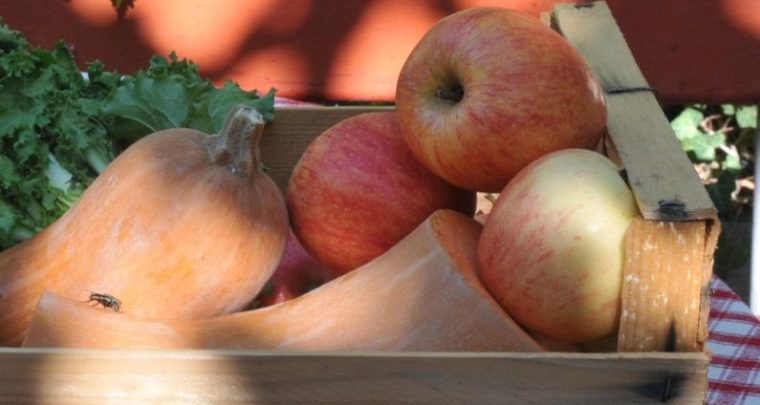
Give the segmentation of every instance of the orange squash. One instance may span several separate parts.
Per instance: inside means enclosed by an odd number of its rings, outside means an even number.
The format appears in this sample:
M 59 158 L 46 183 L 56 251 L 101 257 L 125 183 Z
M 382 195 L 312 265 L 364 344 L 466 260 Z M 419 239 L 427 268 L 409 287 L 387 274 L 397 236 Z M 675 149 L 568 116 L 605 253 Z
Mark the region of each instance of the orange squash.
M 544 350 L 505 313 L 491 297 L 477 278 L 475 252 L 482 225 L 452 210 L 438 210 L 410 234 L 376 259 L 295 299 L 260 309 L 195 321 L 156 321 L 142 320 L 106 309 L 90 307 L 52 294 L 45 294 L 40 301 L 24 346 L 32 347 L 151 348 L 226 348 L 371 351 L 539 351 Z
M 77 204 L 57 221 L 31 239 L 0 253 L 0 345 L 17 345 L 21 343 L 38 300 L 45 288 L 76 301 L 87 301 L 91 293 L 108 294 L 119 300 L 121 311 L 137 318 L 176 319 L 196 319 L 237 311 L 251 301 L 274 271 L 284 250 L 288 229 L 288 215 L 282 194 L 272 180 L 260 169 L 258 144 L 265 124 L 261 115 L 252 108 L 241 106 L 231 112 L 221 134 L 213 136 L 189 129 L 178 128 L 156 132 L 131 145 L 88 187 Z

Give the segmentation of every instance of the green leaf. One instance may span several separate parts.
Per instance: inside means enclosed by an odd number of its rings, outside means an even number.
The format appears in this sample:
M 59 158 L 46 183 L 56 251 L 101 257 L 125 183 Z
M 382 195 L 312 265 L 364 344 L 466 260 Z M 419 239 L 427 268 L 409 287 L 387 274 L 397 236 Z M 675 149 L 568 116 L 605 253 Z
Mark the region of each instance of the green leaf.
M 4 155 L 0 154 L 0 188 L 5 188 L 9 187 L 14 184 L 19 182 L 21 179 L 15 169 L 13 161 Z
M 679 140 L 684 140 L 697 137 L 701 134 L 699 127 L 700 124 L 704 118 L 703 112 L 691 107 L 687 107 L 676 118 L 671 121 L 671 126 Z
M 731 116 L 735 114 L 736 110 L 735 106 L 731 104 L 724 104 L 720 106 L 722 107 L 721 108 L 723 115 Z
M 0 230 L 0 234 L 9 232 L 16 221 L 17 214 L 13 208 L 13 207 L 6 203 L 0 198 Z
M 243 104 L 254 107 L 268 120 L 272 120 L 274 107 L 274 90 L 270 91 L 266 96 L 260 98 L 256 91 L 245 91 L 236 83 L 229 81 L 221 88 L 214 87 L 211 82 L 198 76 L 198 66 L 185 59 L 179 61 L 173 53 L 169 61 L 159 56 L 152 58 L 148 71 L 141 71 L 126 79 L 102 105 L 103 116 L 111 122 L 109 134 L 118 140 L 129 143 L 158 130 L 181 127 L 192 128 L 209 134 L 218 132 L 231 108 L 236 105 Z
M 228 81 L 222 88 L 217 88 L 210 92 L 207 97 L 200 102 L 192 121 L 188 123 L 189 127 L 197 129 L 210 134 L 218 133 L 221 129 L 227 116 L 233 107 L 241 104 L 253 107 L 261 114 L 266 122 L 273 120 L 274 106 L 274 90 L 272 90 L 266 95 L 260 98 L 255 90 L 250 92 L 241 89 L 237 84 Z
M 757 106 L 742 106 L 737 109 L 736 114 L 736 118 L 738 125 L 742 128 L 757 128 L 758 116 Z
M 682 146 L 685 151 L 693 151 L 697 159 L 703 161 L 711 161 L 716 159 L 716 154 L 715 149 L 725 145 L 726 139 L 725 135 L 721 133 L 707 134 L 700 133 L 690 138 L 687 138 L 682 141 Z
M 2 20 L 0 17 L 0 53 L 4 52 L 8 52 L 17 49 L 22 48 L 26 48 L 28 45 L 28 43 L 21 33 L 13 30 L 2 22 Z
M 179 127 L 185 120 L 188 114 L 186 104 L 188 97 L 187 89 L 180 83 L 170 80 L 156 80 L 141 72 L 133 79 L 128 81 L 116 90 L 103 107 L 103 112 L 107 115 L 126 121 L 132 121 L 132 126 L 143 128 L 143 132 L 150 133 L 166 128 Z
M 727 154 L 723 163 L 724 169 L 734 171 L 740 171 L 742 167 L 741 161 L 740 157 L 736 154 Z
M 90 84 L 84 80 L 68 48 L 60 41 L 50 50 L 30 47 L 19 35 L 1 34 L 9 28 L 0 24 L 1 41 L 14 40 L 13 44 L 4 41 L 0 47 L 0 138 L 0 193 L 3 205 L 0 215 L 0 250 L 5 248 L 41 230 L 63 214 L 67 208 L 63 202 L 77 197 L 85 185 L 90 183 L 97 174 L 87 163 L 83 149 L 113 150 L 112 144 L 105 136 L 105 130 L 97 116 L 97 109 L 85 108 L 80 104 Z M 63 169 L 71 174 L 71 187 L 65 192 L 55 187 L 62 187 L 54 175 L 59 172 L 49 170 L 50 154 L 54 154 Z M 99 83 L 100 88 L 92 93 L 111 93 Z

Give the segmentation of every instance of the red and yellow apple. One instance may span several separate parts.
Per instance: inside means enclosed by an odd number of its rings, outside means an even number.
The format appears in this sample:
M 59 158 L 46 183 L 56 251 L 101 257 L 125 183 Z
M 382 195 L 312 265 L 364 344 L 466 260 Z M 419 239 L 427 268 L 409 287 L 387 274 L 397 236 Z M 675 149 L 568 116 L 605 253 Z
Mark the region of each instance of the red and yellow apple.
M 282 260 L 265 287 L 251 304 L 248 309 L 265 307 L 285 302 L 302 295 L 315 288 L 331 280 L 337 276 L 311 256 L 304 248 L 290 228 Z
M 395 112 L 372 112 L 354 116 L 337 123 L 318 136 L 307 148 L 296 165 L 290 179 L 286 197 L 293 231 L 309 254 L 338 274 L 343 274 L 364 264 L 383 253 L 413 230 L 437 209 L 448 208 L 472 216 L 475 208 L 475 193 L 451 185 L 427 170 L 411 153 L 402 138 Z
M 498 192 L 521 168 L 546 153 L 567 148 L 591 148 L 597 145 L 606 123 L 606 108 L 601 87 L 580 55 L 564 38 L 536 18 L 505 8 L 476 7 L 452 14 L 441 20 L 426 33 L 409 55 L 403 66 L 398 79 L 396 97 L 397 112 L 405 140 L 416 157 L 429 169 L 452 184 L 475 191 Z
M 632 193 L 611 161 L 599 153 L 581 149 L 568 149 L 545 155 L 521 170 L 499 195 L 485 223 L 478 246 L 478 258 L 481 280 L 496 300 L 515 320 L 527 329 L 550 338 L 570 342 L 587 342 L 608 336 L 616 332 L 620 314 L 625 235 L 638 210 Z

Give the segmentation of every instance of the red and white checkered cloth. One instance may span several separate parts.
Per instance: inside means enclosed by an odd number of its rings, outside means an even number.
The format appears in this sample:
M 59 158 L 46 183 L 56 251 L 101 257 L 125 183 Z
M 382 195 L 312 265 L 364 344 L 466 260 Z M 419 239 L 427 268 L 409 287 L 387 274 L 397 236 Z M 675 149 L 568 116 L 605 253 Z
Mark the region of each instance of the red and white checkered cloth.
M 708 371 L 708 385 L 707 404 L 760 404 L 760 319 L 754 316 L 748 306 L 720 279 L 714 277 L 711 282 L 711 309 L 709 317 L 709 327 L 708 348 L 712 353 L 712 358 Z

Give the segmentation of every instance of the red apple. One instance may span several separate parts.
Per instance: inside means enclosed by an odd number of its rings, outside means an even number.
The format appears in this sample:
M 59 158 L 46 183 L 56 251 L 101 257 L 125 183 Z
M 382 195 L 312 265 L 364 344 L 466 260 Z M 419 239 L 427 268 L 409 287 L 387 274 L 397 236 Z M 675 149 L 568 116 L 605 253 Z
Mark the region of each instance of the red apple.
M 521 325 L 548 338 L 571 342 L 587 342 L 611 335 L 617 330 L 621 305 L 621 292 L 625 234 L 638 210 L 632 193 L 611 161 L 599 153 L 580 149 L 569 149 L 548 154 L 527 166 L 503 189 L 485 223 L 478 246 L 478 259 L 481 269 L 481 280 L 496 300 Z
M 337 276 L 311 256 L 304 248 L 291 229 L 290 229 L 283 258 L 266 286 L 252 304 L 250 309 L 269 306 L 290 300 L 304 294 Z
M 361 114 L 341 121 L 318 136 L 307 148 L 295 167 L 288 186 L 287 199 L 293 231 L 309 253 L 333 271 L 343 274 L 380 255 L 413 230 L 437 209 L 450 208 L 471 216 L 474 212 L 476 194 L 452 186 L 423 167 L 410 152 L 402 138 L 395 112 L 374 112 Z
M 580 55 L 564 38 L 537 19 L 513 10 L 498 8 L 477 7 L 455 13 L 439 21 L 422 38 L 405 61 L 398 79 L 396 97 L 397 112 L 405 140 L 414 154 L 429 169 L 451 183 L 470 190 L 497 192 L 524 166 L 546 153 L 567 148 L 593 148 L 599 140 L 606 123 L 606 108 L 601 87 Z

